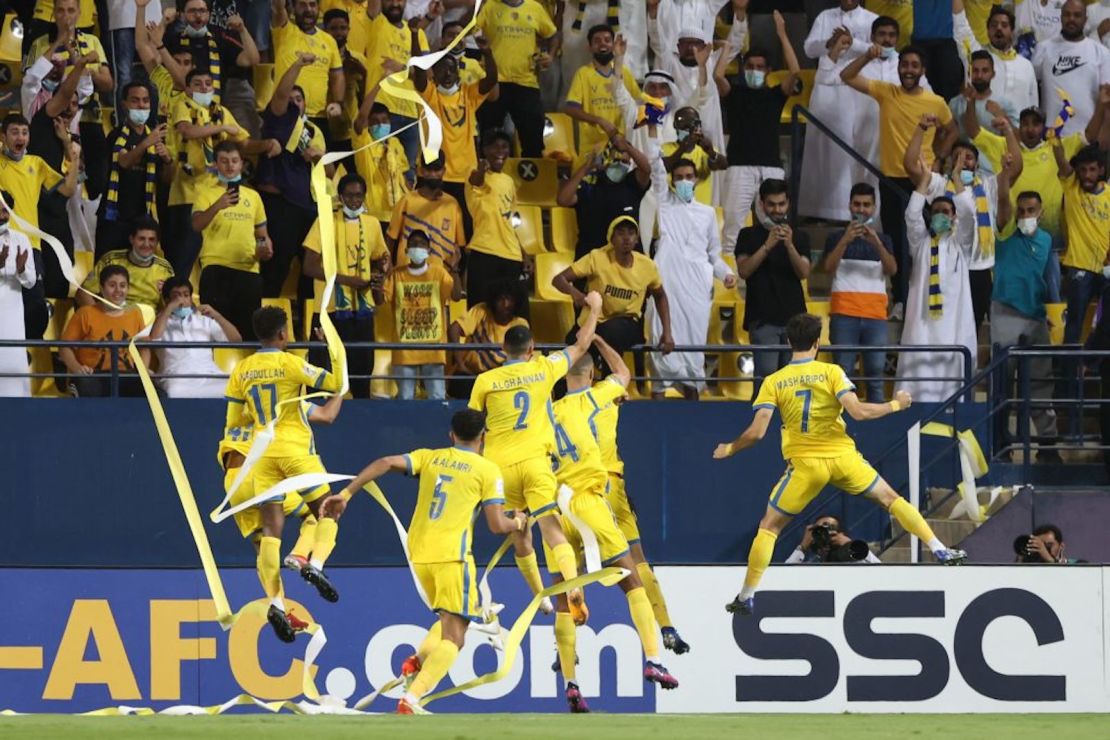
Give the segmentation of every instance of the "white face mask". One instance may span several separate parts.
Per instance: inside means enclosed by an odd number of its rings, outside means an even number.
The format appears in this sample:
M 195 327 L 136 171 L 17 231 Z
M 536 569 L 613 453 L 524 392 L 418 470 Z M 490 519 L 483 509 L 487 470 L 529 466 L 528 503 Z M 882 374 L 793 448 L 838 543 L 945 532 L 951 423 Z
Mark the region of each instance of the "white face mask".
M 3 235 L 7 233 L 9 229 L 9 222 L 5 221 L 0 224 L 0 235 Z
M 457 83 L 449 87 L 446 87 L 441 85 L 437 85 L 437 89 L 440 94 L 445 95 L 453 95 L 459 92 L 460 87 L 461 86 Z
M 1035 217 L 1018 219 L 1017 224 L 1018 231 L 1027 236 L 1031 236 L 1038 230 L 1038 219 Z
M 360 214 L 365 213 L 365 208 L 361 206 L 356 209 L 352 209 L 343 204 L 342 209 L 345 217 L 352 220 L 358 218 Z
M 200 28 L 196 28 L 190 25 L 186 24 L 184 28 L 184 33 L 191 38 L 201 38 L 206 36 L 208 32 L 207 26 L 201 26 Z

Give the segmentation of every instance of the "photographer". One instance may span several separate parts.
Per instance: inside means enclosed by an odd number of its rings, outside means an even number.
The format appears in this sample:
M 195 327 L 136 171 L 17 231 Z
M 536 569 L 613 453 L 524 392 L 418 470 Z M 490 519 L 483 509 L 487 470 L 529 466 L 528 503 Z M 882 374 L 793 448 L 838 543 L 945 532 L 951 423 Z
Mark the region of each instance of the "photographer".
M 815 519 L 813 523 L 807 526 L 802 541 L 786 560 L 786 564 L 841 562 L 881 564 L 880 560 L 862 540 L 853 540 L 847 532 L 843 531 L 839 518 L 831 514 L 822 514 Z
M 1034 528 L 1031 535 L 1021 535 L 1015 539 L 1014 550 L 1017 555 L 1016 562 L 1023 563 L 1042 563 L 1065 564 L 1080 562 L 1075 559 L 1069 559 L 1064 556 L 1064 538 L 1060 528 L 1052 524 L 1044 524 Z

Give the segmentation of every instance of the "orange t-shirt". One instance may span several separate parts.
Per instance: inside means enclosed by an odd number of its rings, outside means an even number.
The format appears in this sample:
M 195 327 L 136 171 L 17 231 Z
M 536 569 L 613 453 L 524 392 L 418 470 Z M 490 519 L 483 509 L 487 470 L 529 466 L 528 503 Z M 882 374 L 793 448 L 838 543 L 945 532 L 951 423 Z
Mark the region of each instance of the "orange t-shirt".
M 144 323 L 141 311 L 134 307 L 126 308 L 122 314 L 111 315 L 97 305 L 80 307 L 67 324 L 60 339 L 71 341 L 126 341 L 143 330 Z M 111 348 L 81 347 L 74 350 L 77 361 L 81 364 L 99 371 L 111 371 Z M 121 369 L 132 370 L 133 366 L 126 348 L 118 349 L 119 365 Z

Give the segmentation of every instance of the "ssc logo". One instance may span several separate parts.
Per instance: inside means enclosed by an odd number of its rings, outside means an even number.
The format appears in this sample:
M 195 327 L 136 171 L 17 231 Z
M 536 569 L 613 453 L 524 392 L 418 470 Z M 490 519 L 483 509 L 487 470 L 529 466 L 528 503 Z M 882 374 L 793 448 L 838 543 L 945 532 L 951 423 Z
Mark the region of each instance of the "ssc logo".
M 538 169 L 536 163 L 531 160 L 523 160 L 518 163 L 517 170 L 519 177 L 525 181 L 534 181 L 538 176 Z

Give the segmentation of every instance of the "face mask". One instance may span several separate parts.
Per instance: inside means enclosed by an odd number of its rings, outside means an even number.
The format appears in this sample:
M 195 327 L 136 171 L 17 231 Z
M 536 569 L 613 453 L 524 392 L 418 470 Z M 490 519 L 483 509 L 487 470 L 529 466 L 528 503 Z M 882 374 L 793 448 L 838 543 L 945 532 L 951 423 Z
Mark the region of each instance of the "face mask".
M 674 188 L 677 195 L 684 203 L 691 203 L 694 197 L 695 183 L 694 181 L 686 180 L 681 180 L 674 183 Z
M 0 235 L 7 234 L 9 227 L 9 222 L 5 221 L 0 224 Z
M 450 54 L 456 58 L 460 58 L 464 56 L 465 50 L 465 41 L 460 41 L 457 46 L 451 49 Z
M 871 225 L 874 221 L 874 216 L 865 216 L 859 213 L 852 213 L 851 218 L 854 223 L 866 226 Z
M 193 312 L 193 308 L 190 306 L 183 306 L 177 308 L 172 311 L 172 316 L 177 319 L 184 320 L 190 317 Z
M 241 173 L 235 176 L 230 178 L 225 176 L 221 173 L 217 172 L 216 174 L 219 182 L 224 185 L 238 183 L 240 182 L 242 178 Z
M 343 204 L 342 209 L 345 217 L 352 220 L 358 218 L 360 214 L 365 213 L 365 208 L 361 206 L 356 209 L 352 209 Z
M 406 252 L 411 264 L 416 265 L 421 265 L 427 261 L 429 255 L 429 251 L 427 248 L 419 247 L 408 247 Z
M 947 214 L 941 213 L 936 213 L 931 216 L 930 223 L 930 227 L 934 234 L 939 236 L 948 233 L 952 228 L 952 220 Z
M 214 94 L 213 92 L 193 92 L 191 96 L 194 102 L 202 107 L 206 108 L 210 106 L 213 100 Z
M 128 114 L 131 122 L 137 125 L 145 125 L 150 116 L 150 109 L 129 109 Z
M 593 58 L 598 64 L 607 65 L 613 61 L 614 55 L 610 50 L 609 52 L 600 52 L 593 54 Z
M 888 47 L 883 47 L 880 55 L 883 60 L 891 59 L 896 53 L 894 48 Z
M 432 190 L 437 190 L 441 188 L 444 180 L 440 178 L 417 177 L 417 182 L 418 186 L 422 186 Z
M 1035 217 L 1017 219 L 1017 227 L 1021 233 L 1027 236 L 1032 236 L 1037 231 L 1038 225 L 1038 219 Z
M 129 259 L 134 263 L 141 266 L 148 266 L 153 263 L 155 255 L 152 253 L 145 256 L 139 254 L 133 249 L 131 249 L 129 255 Z
M 974 80 L 971 84 L 974 90 L 979 93 L 983 93 L 987 91 L 990 87 L 990 82 L 983 80 Z
M 448 87 L 448 86 L 437 85 L 437 89 L 440 94 L 445 95 L 453 95 L 459 93 L 460 86 L 457 82 L 453 85 Z
M 199 29 L 187 24 L 184 28 L 185 34 L 191 38 L 202 38 L 206 36 L 208 32 L 207 26 L 201 26 Z
M 676 130 L 676 140 L 679 142 L 683 142 L 690 134 L 690 132 L 685 130 Z
M 960 171 L 960 177 L 961 183 L 965 186 L 969 186 L 973 183 L 975 175 L 973 171 L 964 169 Z
M 391 123 L 380 123 L 370 126 L 371 137 L 375 140 L 381 140 L 388 136 L 391 132 Z
M 763 86 L 765 78 L 765 72 L 757 70 L 745 70 L 744 75 L 747 86 L 751 88 L 758 88 Z
M 44 89 L 49 92 L 53 93 L 60 86 L 60 81 L 57 80 L 43 79 L 41 84 Z
M 614 163 L 607 166 L 606 171 L 606 177 L 611 181 L 615 183 L 619 183 L 623 181 L 627 175 L 628 171 L 622 163 Z
M 10 159 L 17 162 L 21 161 L 25 154 L 24 152 L 17 154 L 14 153 L 9 150 L 5 150 L 4 154 Z

